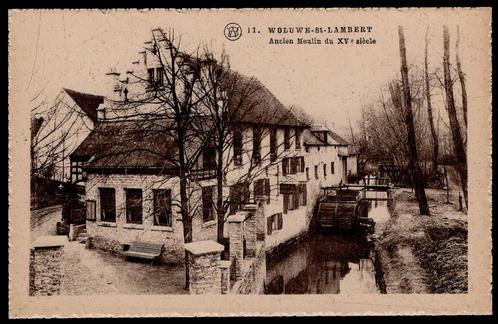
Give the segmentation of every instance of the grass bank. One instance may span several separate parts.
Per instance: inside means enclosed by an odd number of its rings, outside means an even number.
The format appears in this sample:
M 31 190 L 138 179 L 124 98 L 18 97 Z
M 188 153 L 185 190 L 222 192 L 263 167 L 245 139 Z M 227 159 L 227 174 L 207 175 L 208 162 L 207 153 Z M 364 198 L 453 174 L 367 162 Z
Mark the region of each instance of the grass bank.
M 377 260 L 382 269 L 386 293 L 467 293 L 467 212 L 458 211 L 458 193 L 453 191 L 450 195 L 450 204 L 446 204 L 446 194 L 445 190 L 426 189 L 431 215 L 427 216 L 420 216 L 418 210 L 418 204 L 411 189 L 401 188 L 394 193 L 395 205 L 392 217 L 384 223 L 376 225 L 376 250 Z

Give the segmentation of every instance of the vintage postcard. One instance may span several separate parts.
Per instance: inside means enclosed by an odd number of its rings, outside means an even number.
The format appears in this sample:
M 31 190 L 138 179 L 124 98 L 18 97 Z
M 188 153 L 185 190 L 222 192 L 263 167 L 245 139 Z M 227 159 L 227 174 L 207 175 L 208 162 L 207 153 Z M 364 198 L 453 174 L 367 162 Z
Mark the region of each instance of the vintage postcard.
M 62 10 L 9 10 L 9 315 L 13 318 L 116 317 L 455 314 L 491 314 L 491 8 L 358 8 L 302 9 Z

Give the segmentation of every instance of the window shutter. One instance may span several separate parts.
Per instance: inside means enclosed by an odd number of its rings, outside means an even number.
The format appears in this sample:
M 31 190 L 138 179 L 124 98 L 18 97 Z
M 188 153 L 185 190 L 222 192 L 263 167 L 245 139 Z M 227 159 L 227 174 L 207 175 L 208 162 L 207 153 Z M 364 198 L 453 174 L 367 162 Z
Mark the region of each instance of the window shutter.
M 288 163 L 288 159 L 286 158 L 285 157 L 282 161 L 282 168 L 283 176 L 286 176 L 287 174 Z
M 286 214 L 288 209 L 288 199 L 289 201 L 288 196 L 289 198 L 288 194 L 283 194 L 283 213 Z
M 254 193 L 256 197 L 262 195 L 261 184 L 261 180 L 259 179 L 254 182 Z
M 303 205 L 306 206 L 307 204 L 307 188 L 306 184 L 302 184 L 302 188 L 303 192 L 302 190 L 303 198 Z
M 267 218 L 267 235 L 271 235 L 272 233 L 272 229 L 273 217 L 271 216 Z
M 264 194 L 266 195 L 267 199 L 267 204 L 270 204 L 270 192 L 271 194 L 270 186 L 270 182 L 268 178 L 265 178 L 264 181 Z
M 282 213 L 278 213 L 277 215 L 278 227 L 279 230 L 282 229 L 283 225 L 283 220 Z
M 300 157 L 301 163 L 301 172 L 304 172 L 305 170 L 305 162 L 304 157 Z

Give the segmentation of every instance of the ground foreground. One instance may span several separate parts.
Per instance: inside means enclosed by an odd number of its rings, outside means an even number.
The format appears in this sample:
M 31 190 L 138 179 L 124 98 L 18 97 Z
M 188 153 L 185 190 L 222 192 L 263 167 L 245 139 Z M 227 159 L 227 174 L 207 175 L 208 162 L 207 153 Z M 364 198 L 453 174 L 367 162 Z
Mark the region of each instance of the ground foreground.
M 62 278 L 61 295 L 88 295 L 111 294 L 185 294 L 189 291 L 184 289 L 185 281 L 185 271 L 183 265 L 151 265 L 147 262 L 136 260 L 125 261 L 123 257 L 92 249 L 85 249 L 85 245 L 73 240 L 65 245 L 61 265 Z
M 409 189 L 397 189 L 395 195 L 395 207 L 392 217 L 383 224 L 378 224 L 376 231 L 376 252 L 379 264 L 382 269 L 386 293 L 467 293 L 467 213 L 458 210 L 458 193 L 453 191 L 450 195 L 450 204 L 446 203 L 446 191 L 427 188 L 426 193 L 428 197 L 431 216 L 419 216 L 418 205 L 413 192 Z

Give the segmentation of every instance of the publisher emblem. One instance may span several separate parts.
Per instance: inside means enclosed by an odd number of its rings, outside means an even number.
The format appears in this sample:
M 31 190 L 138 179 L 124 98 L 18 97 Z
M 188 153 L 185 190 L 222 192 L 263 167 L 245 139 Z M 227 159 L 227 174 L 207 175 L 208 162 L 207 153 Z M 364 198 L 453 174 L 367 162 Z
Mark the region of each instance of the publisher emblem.
M 235 23 L 230 23 L 226 25 L 224 30 L 224 34 L 227 39 L 231 41 L 234 41 L 240 38 L 242 34 L 242 29 L 239 24 Z

